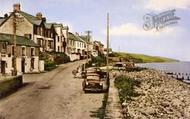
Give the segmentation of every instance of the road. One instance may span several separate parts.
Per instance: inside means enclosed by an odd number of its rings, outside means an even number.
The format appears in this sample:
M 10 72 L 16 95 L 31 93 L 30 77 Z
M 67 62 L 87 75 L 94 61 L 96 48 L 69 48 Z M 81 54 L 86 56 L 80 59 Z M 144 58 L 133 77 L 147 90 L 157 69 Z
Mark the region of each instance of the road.
M 47 73 L 37 74 L 30 74 L 24 75 L 25 86 L 20 89 L 15 93 L 7 97 L 0 100 L 0 119 L 82 119 L 101 118 L 104 112 L 102 108 L 104 103 L 104 99 L 107 95 L 103 93 L 89 93 L 85 94 L 82 90 L 81 84 L 83 79 L 77 79 L 73 78 L 71 71 L 81 64 L 83 61 L 77 61 L 79 62 L 70 63 L 59 66 L 58 68 L 52 71 Z

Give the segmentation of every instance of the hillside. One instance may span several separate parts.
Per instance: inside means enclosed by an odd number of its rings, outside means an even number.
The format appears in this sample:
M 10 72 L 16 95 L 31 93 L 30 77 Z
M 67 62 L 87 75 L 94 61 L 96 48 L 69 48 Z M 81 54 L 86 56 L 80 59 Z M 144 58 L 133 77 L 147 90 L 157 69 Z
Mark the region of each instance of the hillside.
M 150 56 L 142 54 L 125 53 L 122 52 L 115 52 L 111 54 L 110 53 L 111 60 L 114 61 L 119 61 L 121 59 L 123 61 L 133 61 L 135 63 L 144 63 L 159 62 L 171 62 L 178 61 L 178 60 L 167 58 L 156 56 Z

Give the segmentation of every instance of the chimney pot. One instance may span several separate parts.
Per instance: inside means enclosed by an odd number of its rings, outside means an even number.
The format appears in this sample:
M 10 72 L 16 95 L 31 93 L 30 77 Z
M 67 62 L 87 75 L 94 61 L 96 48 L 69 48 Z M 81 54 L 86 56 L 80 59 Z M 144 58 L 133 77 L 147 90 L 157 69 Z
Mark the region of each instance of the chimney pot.
M 13 5 L 13 11 L 17 12 L 21 11 L 20 7 L 21 7 L 20 3 L 17 3 Z
M 41 12 L 39 12 L 36 14 L 36 18 L 39 18 L 37 19 L 42 20 L 43 17 L 41 16 L 43 16 Z

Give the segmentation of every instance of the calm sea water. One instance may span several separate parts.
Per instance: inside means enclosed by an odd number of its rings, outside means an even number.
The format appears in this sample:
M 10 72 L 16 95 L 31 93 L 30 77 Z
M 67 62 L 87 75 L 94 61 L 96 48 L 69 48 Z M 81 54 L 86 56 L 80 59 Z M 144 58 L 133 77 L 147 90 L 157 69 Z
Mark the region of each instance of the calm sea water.
M 136 64 L 136 66 L 148 68 L 159 70 L 165 71 L 167 72 L 182 73 L 186 73 L 190 74 L 190 62 L 172 62 L 168 63 L 150 63 Z

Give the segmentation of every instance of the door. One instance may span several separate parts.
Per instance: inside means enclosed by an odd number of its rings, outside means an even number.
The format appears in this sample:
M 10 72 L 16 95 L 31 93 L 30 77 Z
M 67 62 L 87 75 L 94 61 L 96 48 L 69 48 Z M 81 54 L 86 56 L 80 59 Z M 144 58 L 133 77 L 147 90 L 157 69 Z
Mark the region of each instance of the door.
M 5 74 L 6 62 L 5 61 L 1 61 L 1 73 L 4 74 Z
M 21 67 L 22 65 L 21 69 L 22 67 L 22 72 L 25 73 L 25 59 L 23 58 L 21 62 Z

